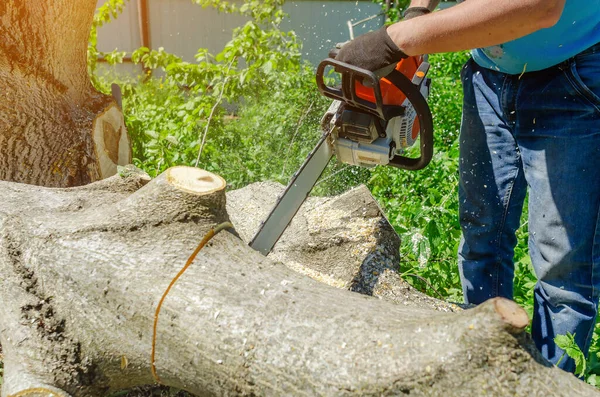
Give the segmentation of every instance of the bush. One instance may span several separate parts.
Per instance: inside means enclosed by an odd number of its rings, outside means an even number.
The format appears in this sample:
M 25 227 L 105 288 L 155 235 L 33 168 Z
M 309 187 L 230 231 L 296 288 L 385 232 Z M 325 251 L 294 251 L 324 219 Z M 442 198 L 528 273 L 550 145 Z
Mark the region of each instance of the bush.
M 401 271 L 416 287 L 429 293 L 434 294 L 428 285 L 422 282 L 420 278 L 426 279 L 441 296 L 456 301 L 462 300 L 460 285 L 456 264 L 456 255 L 460 232 L 457 216 L 458 206 L 457 184 L 458 180 L 458 136 L 461 115 L 462 91 L 459 74 L 461 68 L 468 56 L 463 53 L 455 54 L 436 54 L 430 56 L 432 85 L 429 101 L 434 119 L 434 156 L 429 166 L 421 171 L 403 171 L 388 167 L 379 167 L 372 170 L 368 185 L 374 195 L 382 205 L 390 221 L 401 237 Z
M 136 81 L 121 81 L 127 127 L 133 142 L 134 163 L 153 176 L 174 165 L 182 164 L 201 167 L 218 173 L 228 181 L 229 187 L 236 188 L 261 180 L 275 180 L 285 184 L 300 165 L 321 135 L 320 120 L 330 103 L 315 90 L 313 68 L 300 60 L 300 46 L 293 32 L 283 32 L 278 28 L 283 16 L 281 9 L 282 0 L 259 2 L 247 0 L 240 6 L 219 0 L 205 1 L 195 0 L 199 5 L 215 7 L 225 12 L 238 12 L 250 17 L 250 21 L 234 31 L 232 39 L 216 57 L 199 48 L 195 63 L 184 62 L 180 58 L 161 49 L 151 51 L 144 47 L 133 52 L 132 59 L 151 71 L 160 70 L 163 77 L 152 77 L 158 74 L 142 76 Z M 325 173 L 326 181 L 320 183 L 316 190 L 323 194 L 340 192 L 352 184 L 366 180 L 366 172 L 341 166 L 333 162 Z M 122 9 L 122 0 L 111 0 L 98 10 L 95 26 L 105 23 Z M 113 63 L 121 62 L 125 53 L 100 54 Z M 108 93 L 107 80 L 95 75 L 94 80 L 98 88 Z M 99 55 L 91 41 L 90 57 Z M 94 71 L 95 64 L 90 62 L 90 70 Z

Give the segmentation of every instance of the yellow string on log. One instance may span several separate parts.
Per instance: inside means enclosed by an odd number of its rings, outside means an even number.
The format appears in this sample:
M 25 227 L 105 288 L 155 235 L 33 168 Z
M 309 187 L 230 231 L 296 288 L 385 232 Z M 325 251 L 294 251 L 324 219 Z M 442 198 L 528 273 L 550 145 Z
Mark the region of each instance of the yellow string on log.
M 159 301 L 154 318 L 152 343 L 151 360 L 151 371 L 154 379 L 157 383 L 161 383 L 160 379 L 157 374 L 155 364 L 155 352 L 157 333 L 158 318 L 163 302 L 171 289 L 176 282 L 192 263 L 199 252 L 211 239 L 221 231 L 228 228 L 233 228 L 233 225 L 229 222 L 224 222 L 208 232 L 201 241 L 188 259 L 185 265 L 172 280 Z

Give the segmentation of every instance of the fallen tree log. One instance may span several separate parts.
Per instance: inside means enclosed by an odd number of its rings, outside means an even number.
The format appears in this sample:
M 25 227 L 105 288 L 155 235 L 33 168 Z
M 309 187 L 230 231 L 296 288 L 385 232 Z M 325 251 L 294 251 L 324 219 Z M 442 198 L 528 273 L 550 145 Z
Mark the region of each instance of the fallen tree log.
M 200 395 L 414 395 L 477 396 L 530 395 L 534 396 L 597 395 L 592 387 L 553 367 L 538 355 L 523 330 L 529 321 L 524 311 L 511 301 L 496 298 L 474 309 L 453 313 L 402 305 L 326 286 L 252 251 L 235 233 L 224 231 L 211 240 L 167 297 L 158 324 L 156 367 L 162 382 Z M 50 189 L 1 181 L 2 205 L 0 209 L 0 334 L 5 363 L 4 396 L 101 396 L 112 390 L 153 383 L 150 360 L 153 314 L 161 294 L 205 234 L 216 225 L 228 220 L 223 182 L 218 176 L 192 168 L 174 167 L 152 181 L 134 170 L 81 188 Z

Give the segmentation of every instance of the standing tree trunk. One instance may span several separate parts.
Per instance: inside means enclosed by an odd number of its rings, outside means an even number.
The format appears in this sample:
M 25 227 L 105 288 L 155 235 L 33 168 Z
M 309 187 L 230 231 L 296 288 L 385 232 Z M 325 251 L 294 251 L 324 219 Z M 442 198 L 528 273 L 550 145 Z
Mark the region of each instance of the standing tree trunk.
M 2 91 L 0 105 L 0 179 L 46 186 L 62 187 L 83 185 L 113 175 L 117 164 L 126 165 L 131 161 L 130 146 L 121 111 L 113 98 L 100 93 L 92 87 L 87 71 L 87 48 L 96 0 L 1 0 L 0 5 L 0 86 Z

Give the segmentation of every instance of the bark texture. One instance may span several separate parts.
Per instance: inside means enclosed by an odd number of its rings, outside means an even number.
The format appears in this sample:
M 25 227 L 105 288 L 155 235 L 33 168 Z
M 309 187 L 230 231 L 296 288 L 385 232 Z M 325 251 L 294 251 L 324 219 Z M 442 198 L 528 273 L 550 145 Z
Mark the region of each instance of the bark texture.
M 5 0 L 0 2 L 0 85 L 3 99 L 0 103 L 0 179 L 4 180 L 56 187 L 79 186 L 113 175 L 117 164 L 127 164 L 131 161 L 130 146 L 120 109 L 113 98 L 99 93 L 92 87 L 87 71 L 87 47 L 96 1 L 64 0 L 43 1 L 33 0 Z
M 497 396 L 512 395 L 551 396 L 593 396 L 597 392 L 571 375 L 554 368 L 538 356 L 523 331 L 528 319 L 524 311 L 511 301 L 494 299 L 474 309 L 453 313 L 395 303 L 338 289 L 319 283 L 251 250 L 235 233 L 223 231 L 204 248 L 165 301 L 158 325 L 156 367 L 163 382 L 199 395 L 333 395 Z M 163 291 L 208 230 L 228 218 L 225 193 L 219 189 L 207 194 L 204 184 L 219 178 L 184 168 L 175 168 L 152 180 L 130 168 L 119 175 L 81 188 L 49 189 L 1 181 L 0 193 L 4 199 L 0 212 L 0 335 L 5 362 L 4 396 L 100 396 L 111 390 L 152 383 L 150 358 L 153 312 Z M 332 198 L 329 209 L 339 207 Z

